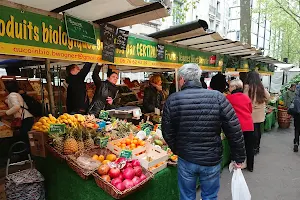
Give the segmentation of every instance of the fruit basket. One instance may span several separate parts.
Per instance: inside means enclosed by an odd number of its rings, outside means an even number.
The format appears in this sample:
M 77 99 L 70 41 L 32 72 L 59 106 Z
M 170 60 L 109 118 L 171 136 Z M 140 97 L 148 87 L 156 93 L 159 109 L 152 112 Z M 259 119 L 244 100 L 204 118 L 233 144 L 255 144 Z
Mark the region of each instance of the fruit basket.
M 97 173 L 95 172 L 92 174 L 95 180 L 97 185 L 106 192 L 116 199 L 120 199 L 125 197 L 135 192 L 145 186 L 145 184 L 151 180 L 154 177 L 152 173 L 144 168 L 142 168 L 143 170 L 143 174 L 145 174 L 146 178 L 138 184 L 131 188 L 127 189 L 123 191 L 118 190 L 118 189 L 109 182 L 108 182 L 101 178 L 101 176 Z
M 66 156 L 64 155 L 56 149 L 50 145 L 51 144 L 46 143 L 45 146 L 48 153 L 55 157 L 59 160 L 63 162 L 64 161 L 66 160 Z
M 85 155 L 91 157 L 91 158 L 95 156 L 95 155 L 99 155 L 103 156 L 103 159 L 98 161 L 100 161 L 100 162 L 104 161 L 104 158 L 108 157 L 106 156 L 113 153 L 109 150 L 107 149 L 93 148 L 95 149 L 92 149 L 77 153 L 73 155 L 70 155 L 66 157 L 67 163 L 71 169 L 73 169 L 82 179 L 87 180 L 88 178 L 98 167 L 90 170 L 82 167 L 77 163 L 77 158 L 80 156 Z

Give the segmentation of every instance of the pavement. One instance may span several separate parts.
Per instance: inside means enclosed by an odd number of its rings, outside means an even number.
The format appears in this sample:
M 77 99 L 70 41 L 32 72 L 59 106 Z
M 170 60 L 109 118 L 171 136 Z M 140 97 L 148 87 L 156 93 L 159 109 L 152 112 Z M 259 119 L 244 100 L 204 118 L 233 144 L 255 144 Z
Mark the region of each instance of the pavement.
M 293 145 L 294 130 L 292 125 L 290 129 L 276 129 L 263 134 L 261 143 L 260 154 L 255 157 L 254 173 L 248 172 L 247 170 L 243 170 L 244 176 L 249 188 L 253 200 L 300 200 L 300 152 L 294 153 L 292 149 Z M 229 173 L 228 168 L 225 168 L 221 175 L 221 185 L 219 193 L 219 200 L 231 200 L 231 182 L 232 174 Z M 197 200 L 200 199 L 200 191 L 198 191 Z

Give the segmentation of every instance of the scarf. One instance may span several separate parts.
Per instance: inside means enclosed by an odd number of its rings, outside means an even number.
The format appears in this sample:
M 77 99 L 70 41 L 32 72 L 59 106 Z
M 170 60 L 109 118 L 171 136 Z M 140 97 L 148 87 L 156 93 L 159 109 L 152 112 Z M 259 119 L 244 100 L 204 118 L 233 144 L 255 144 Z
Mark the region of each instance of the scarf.
M 150 84 L 158 90 L 158 91 L 162 91 L 162 86 L 157 85 L 153 83 Z
M 239 93 L 243 93 L 243 89 L 237 89 L 235 90 L 234 90 L 230 93 L 232 94 Z

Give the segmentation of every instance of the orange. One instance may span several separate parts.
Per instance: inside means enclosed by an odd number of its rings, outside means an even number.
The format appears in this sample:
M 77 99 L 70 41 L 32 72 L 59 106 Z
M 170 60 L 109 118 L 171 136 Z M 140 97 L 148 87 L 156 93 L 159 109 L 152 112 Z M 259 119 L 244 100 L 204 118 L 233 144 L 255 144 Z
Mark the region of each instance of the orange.
M 145 145 L 145 141 L 141 141 L 140 140 L 139 145 L 144 146 Z
M 126 143 L 127 145 L 131 144 L 131 140 L 130 139 L 126 139 Z
M 125 148 L 126 146 L 126 144 L 121 144 L 121 148 Z
M 101 163 L 103 164 L 107 164 L 111 162 L 110 160 L 105 160 Z
M 135 139 L 131 142 L 134 144 L 138 144 L 138 140 L 135 140 Z
M 121 146 L 121 142 L 117 142 L 116 146 L 120 147 Z
M 134 140 L 139 140 L 138 137 L 134 137 Z
M 132 143 L 130 147 L 134 149 L 135 147 L 136 149 L 136 144 L 133 143 L 133 145 Z
M 98 160 L 98 155 L 94 154 L 96 155 L 93 155 L 92 159 L 94 160 Z
M 123 144 L 127 143 L 126 142 L 125 138 L 124 140 L 121 140 L 122 145 Z
M 98 156 L 98 160 L 101 162 L 105 161 L 104 160 L 104 156 L 103 155 L 99 155 L 101 156 Z
M 142 146 L 139 145 L 135 148 L 138 148 Z
M 116 160 L 116 155 L 114 154 L 109 154 L 106 156 L 106 160 L 108 160 L 112 162 Z

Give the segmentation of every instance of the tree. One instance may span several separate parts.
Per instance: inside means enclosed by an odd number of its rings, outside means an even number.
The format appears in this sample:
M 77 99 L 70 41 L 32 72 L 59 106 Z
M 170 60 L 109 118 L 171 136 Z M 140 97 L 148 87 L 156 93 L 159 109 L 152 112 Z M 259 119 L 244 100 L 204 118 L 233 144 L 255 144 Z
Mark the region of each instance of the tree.
M 243 43 L 245 43 L 251 45 L 251 13 L 250 4 L 250 0 L 241 0 L 240 3 L 240 27 L 241 37 L 240 41 Z
M 290 63 L 299 64 L 300 66 L 300 51 L 299 47 L 300 43 L 300 38 L 299 34 L 300 28 L 300 13 L 300 0 L 259 0 L 257 8 L 256 7 L 255 12 L 266 14 L 267 19 L 271 21 L 271 33 L 272 31 L 271 46 L 272 46 L 271 51 L 272 56 L 283 59 L 284 58 L 288 58 Z M 281 38 L 277 37 L 281 34 Z
M 185 22 L 186 17 L 186 13 L 189 12 L 190 9 L 196 9 L 198 4 L 200 3 L 200 0 L 173 0 L 172 12 L 173 18 L 175 18 L 178 23 L 180 24 L 184 24 Z

